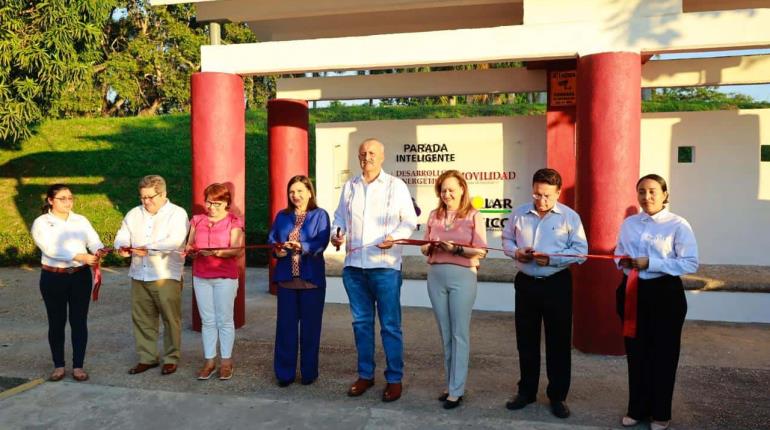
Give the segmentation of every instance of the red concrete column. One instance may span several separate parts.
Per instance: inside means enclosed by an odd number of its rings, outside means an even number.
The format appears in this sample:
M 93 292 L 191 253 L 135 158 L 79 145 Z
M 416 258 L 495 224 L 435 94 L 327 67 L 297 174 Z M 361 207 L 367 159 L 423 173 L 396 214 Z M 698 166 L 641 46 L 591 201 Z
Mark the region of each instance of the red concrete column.
M 601 53 L 582 57 L 578 61 L 577 149 L 576 208 L 582 219 L 587 235 L 590 253 L 608 254 L 613 252 L 621 223 L 629 213 L 635 213 L 637 207 L 634 188 L 639 173 L 641 101 L 641 61 L 639 53 Z M 574 346 L 583 352 L 620 355 L 624 353 L 621 331 L 621 323 L 615 309 L 615 291 L 621 280 L 621 274 L 611 261 L 589 260 L 575 270 L 574 307 Z
M 575 126 L 576 118 L 576 84 L 575 74 L 576 62 L 572 61 L 565 61 L 549 62 L 547 69 L 547 81 L 548 99 L 546 117 L 546 166 L 557 170 L 562 178 L 562 190 L 559 201 L 574 208 L 574 191 L 576 168 Z
M 308 175 L 308 105 L 305 100 L 273 99 L 268 102 L 268 164 L 269 186 L 269 218 L 268 223 L 271 227 L 276 214 L 287 206 L 286 186 L 290 178 L 296 175 Z M 270 257 L 270 294 L 276 294 L 276 288 L 272 280 L 272 274 L 275 263 L 274 259 Z
M 241 217 L 245 217 L 245 117 L 244 88 L 242 78 L 235 74 L 203 72 L 193 74 L 191 78 L 191 97 L 192 177 L 193 185 L 192 190 L 193 214 L 205 213 L 203 192 L 208 185 L 216 182 L 228 184 L 232 195 L 231 211 Z M 234 322 L 237 329 L 245 324 L 245 256 L 240 258 L 239 271 L 239 285 L 234 308 Z M 192 317 L 194 330 L 200 331 L 201 324 L 194 293 L 193 295 Z
M 554 110 L 550 109 L 546 112 L 546 140 L 547 144 L 546 155 L 546 166 L 557 170 L 562 178 L 562 190 L 559 201 L 567 206 L 574 207 L 576 164 L 575 129 L 575 123 L 576 117 L 574 108 Z

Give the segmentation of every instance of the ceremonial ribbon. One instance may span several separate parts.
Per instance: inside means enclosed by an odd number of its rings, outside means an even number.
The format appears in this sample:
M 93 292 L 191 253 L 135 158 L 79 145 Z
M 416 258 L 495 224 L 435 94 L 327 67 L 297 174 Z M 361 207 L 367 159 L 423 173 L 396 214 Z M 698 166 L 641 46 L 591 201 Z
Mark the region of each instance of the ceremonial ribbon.
M 97 251 L 95 254 L 97 258 L 96 263 L 92 267 L 92 301 L 96 302 L 98 300 L 100 288 L 102 283 L 102 276 L 100 268 L 101 260 L 102 257 L 113 250 L 111 247 L 106 247 Z
M 638 270 L 632 267 L 626 278 L 624 309 L 623 332 L 623 337 L 636 338 L 637 320 L 638 282 Z M 577 258 L 613 260 L 615 259 L 630 258 L 630 256 L 624 255 L 592 254 L 572 254 L 544 253 L 534 252 L 533 256 L 564 257 L 573 257 Z M 398 245 L 413 245 L 420 246 L 428 244 L 431 245 L 438 245 L 440 241 L 419 240 L 411 239 L 399 239 L 391 242 Z M 503 251 L 503 249 L 498 248 L 474 246 L 463 244 L 454 244 L 464 247 L 490 250 Z
M 632 268 L 627 276 L 626 283 L 624 308 L 623 337 L 636 338 L 637 322 L 637 310 L 638 288 L 638 269 Z
M 238 247 L 221 247 L 199 248 L 195 248 L 191 251 L 161 249 L 137 247 L 122 247 L 116 251 L 123 252 L 131 252 L 135 250 L 140 250 L 156 252 L 177 253 L 183 254 L 196 253 L 200 251 L 236 250 L 241 249 L 269 249 L 283 246 L 283 243 L 277 243 L 273 244 L 262 244 L 246 245 Z
M 110 247 L 105 247 L 95 254 L 98 258 L 96 263 L 92 267 L 92 301 L 98 301 L 100 289 L 102 282 L 102 276 L 100 268 L 101 258 L 105 255 L 113 251 L 122 252 L 120 251 L 130 252 L 134 250 L 141 250 L 159 252 L 164 252 L 185 253 L 185 251 L 175 250 L 166 250 L 149 248 L 129 247 L 123 247 L 117 250 Z M 242 249 L 265 249 L 282 246 L 281 242 L 273 245 L 269 244 L 249 245 L 238 247 L 206 248 L 197 248 L 192 252 L 205 251 L 227 250 Z
M 636 337 L 637 321 L 638 279 L 638 270 L 634 268 L 627 274 L 624 307 L 623 336 L 632 338 Z M 576 254 L 540 253 L 534 252 L 533 256 L 566 257 L 609 260 L 613 259 L 630 258 L 629 256 L 623 255 L 591 254 Z M 240 247 L 197 248 L 192 252 L 244 249 L 267 249 L 281 247 L 282 243 L 266 244 L 245 245 Z M 437 246 L 442 242 L 438 241 L 411 239 L 398 239 L 391 241 L 394 245 L 409 245 L 413 246 L 432 245 Z M 101 280 L 101 274 L 98 261 L 94 268 L 93 282 L 94 280 L 93 301 L 97 301 Z M 186 253 L 185 251 L 124 247 L 118 250 L 128 252 L 141 249 L 146 251 Z M 488 251 L 499 251 L 504 252 L 505 250 L 500 248 L 476 246 L 468 244 L 455 243 L 455 245 L 469 248 L 484 249 Z M 350 249 L 351 253 L 374 244 Z M 105 252 L 110 252 L 112 248 L 105 248 Z

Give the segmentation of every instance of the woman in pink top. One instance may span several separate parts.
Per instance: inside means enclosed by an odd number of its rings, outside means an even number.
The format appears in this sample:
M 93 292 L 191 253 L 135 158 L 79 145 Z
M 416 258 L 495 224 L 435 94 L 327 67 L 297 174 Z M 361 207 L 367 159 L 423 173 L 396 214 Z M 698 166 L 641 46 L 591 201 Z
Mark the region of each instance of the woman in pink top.
M 466 181 L 459 171 L 449 170 L 440 175 L 434 184 L 439 203 L 437 208 L 430 213 L 425 234 L 425 240 L 439 241 L 438 245 L 423 245 L 421 251 L 427 256 L 430 267 L 427 282 L 427 288 L 443 343 L 447 388 L 439 398 L 446 410 L 458 407 L 463 397 L 469 357 L 469 335 L 471 314 L 477 291 L 477 270 L 480 259 L 486 256 L 486 228 L 483 216 L 472 207 Z
M 239 272 L 238 257 L 243 254 L 244 226 L 242 219 L 230 212 L 231 194 L 228 188 L 223 184 L 213 183 L 204 190 L 206 213 L 192 216 L 186 250 L 193 259 L 193 282 L 195 296 L 202 324 L 202 342 L 206 361 L 198 374 L 198 380 L 208 380 L 215 371 L 216 346 L 219 339 L 221 362 L 219 372 L 219 380 L 229 380 L 233 374 L 233 362 L 231 357 L 234 340 L 234 326 L 233 315 L 234 301 L 237 293 Z M 205 250 L 205 248 L 230 248 L 238 249 Z

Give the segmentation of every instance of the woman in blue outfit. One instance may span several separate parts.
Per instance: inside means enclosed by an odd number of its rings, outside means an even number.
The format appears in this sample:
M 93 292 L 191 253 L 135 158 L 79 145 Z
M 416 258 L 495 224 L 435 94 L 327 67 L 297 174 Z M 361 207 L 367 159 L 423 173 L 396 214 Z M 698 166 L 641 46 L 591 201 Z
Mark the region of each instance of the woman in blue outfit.
M 325 263 L 323 253 L 328 245 L 330 237 L 329 217 L 326 211 L 316 206 L 314 187 L 307 176 L 297 175 L 290 179 L 287 186 L 287 208 L 277 214 L 267 240 L 274 245 L 273 254 L 277 261 L 273 276 L 278 292 L 274 369 L 279 386 L 286 387 L 295 381 L 298 349 L 300 354 L 301 384 L 306 385 L 311 384 L 318 378 L 318 359 L 322 318 L 325 296 Z

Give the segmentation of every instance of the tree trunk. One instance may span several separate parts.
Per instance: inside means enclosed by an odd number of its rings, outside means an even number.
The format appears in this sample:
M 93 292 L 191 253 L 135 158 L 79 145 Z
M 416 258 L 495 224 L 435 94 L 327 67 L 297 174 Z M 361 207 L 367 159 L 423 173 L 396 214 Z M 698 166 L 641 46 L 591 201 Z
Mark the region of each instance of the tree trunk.
M 152 116 L 157 114 L 157 112 L 161 105 L 161 98 L 156 98 L 158 99 L 154 99 L 151 105 L 147 107 L 143 108 L 139 111 L 138 116 Z
M 119 110 L 125 102 L 125 99 L 119 98 L 118 98 L 113 105 L 109 107 L 106 111 L 105 115 L 108 116 L 113 116 L 116 112 L 120 111 Z

